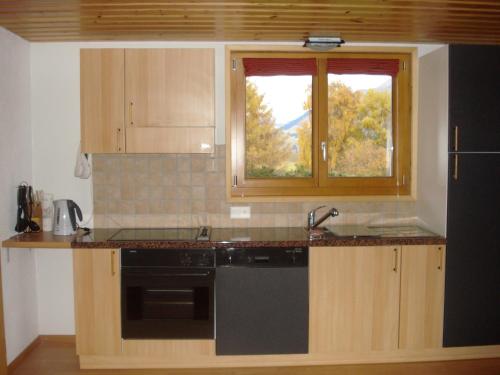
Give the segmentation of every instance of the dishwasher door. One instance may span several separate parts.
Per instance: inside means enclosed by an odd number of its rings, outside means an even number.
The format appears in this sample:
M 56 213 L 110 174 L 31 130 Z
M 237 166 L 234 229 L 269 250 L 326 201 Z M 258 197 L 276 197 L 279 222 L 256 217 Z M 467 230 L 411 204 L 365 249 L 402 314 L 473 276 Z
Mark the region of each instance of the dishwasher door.
M 251 262 L 244 265 L 226 265 L 217 267 L 216 274 L 216 355 L 287 354 L 308 353 L 308 266 L 291 264 L 284 266 L 265 264 L 259 263 L 266 257 L 258 256 L 256 262 Z M 252 255 L 245 258 L 251 259 Z

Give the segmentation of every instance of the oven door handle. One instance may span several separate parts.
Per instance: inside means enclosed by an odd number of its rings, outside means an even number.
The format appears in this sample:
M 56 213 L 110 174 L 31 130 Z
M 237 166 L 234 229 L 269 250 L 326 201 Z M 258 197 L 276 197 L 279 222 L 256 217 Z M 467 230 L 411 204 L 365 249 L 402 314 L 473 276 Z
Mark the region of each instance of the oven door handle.
M 165 276 L 169 276 L 178 277 L 176 276 L 185 277 L 206 277 L 210 275 L 210 272 L 205 272 L 207 273 L 185 273 L 169 274 L 165 274 Z
M 125 276 L 136 276 L 159 277 L 207 277 L 212 276 L 214 272 L 213 271 L 203 272 L 204 273 L 197 272 L 175 273 L 163 272 L 165 273 L 151 273 L 153 274 L 145 273 L 141 273 L 127 272 L 122 270 L 122 274 Z

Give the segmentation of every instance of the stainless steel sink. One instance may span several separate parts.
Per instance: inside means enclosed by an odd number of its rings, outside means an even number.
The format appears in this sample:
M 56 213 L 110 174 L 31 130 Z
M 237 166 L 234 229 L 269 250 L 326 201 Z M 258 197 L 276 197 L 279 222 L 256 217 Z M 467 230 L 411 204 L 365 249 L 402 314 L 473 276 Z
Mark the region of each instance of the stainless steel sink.
M 377 226 L 348 225 L 332 225 L 324 227 L 326 231 L 333 236 L 337 237 L 346 238 L 377 237 L 430 237 L 437 236 L 436 234 L 416 225 Z

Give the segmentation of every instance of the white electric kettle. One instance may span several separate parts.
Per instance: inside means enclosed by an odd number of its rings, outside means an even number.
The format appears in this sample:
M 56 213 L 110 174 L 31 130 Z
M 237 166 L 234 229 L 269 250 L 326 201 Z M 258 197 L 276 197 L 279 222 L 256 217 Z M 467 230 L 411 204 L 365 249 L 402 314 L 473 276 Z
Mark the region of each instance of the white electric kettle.
M 71 200 L 62 199 L 60 200 L 54 200 L 54 235 L 70 235 L 75 234 L 78 228 L 76 217 L 77 215 L 80 222 L 83 219 L 81 209 L 75 202 Z

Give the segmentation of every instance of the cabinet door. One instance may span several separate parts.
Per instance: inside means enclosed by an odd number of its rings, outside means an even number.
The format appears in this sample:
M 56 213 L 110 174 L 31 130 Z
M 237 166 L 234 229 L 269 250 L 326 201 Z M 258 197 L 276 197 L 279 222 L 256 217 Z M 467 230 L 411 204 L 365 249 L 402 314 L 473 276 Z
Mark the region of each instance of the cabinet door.
M 450 173 L 448 183 L 447 246 L 446 265 L 444 337 L 444 346 L 467 346 L 500 344 L 500 251 L 499 228 L 500 198 L 500 154 L 458 154 L 450 157 Z M 455 158 L 458 157 L 456 179 L 454 178 Z
M 125 151 L 124 116 L 124 49 L 82 49 L 80 55 L 80 76 L 81 99 L 81 144 L 82 152 L 91 153 L 121 153 Z
M 450 151 L 455 151 L 455 127 L 458 127 L 458 139 L 457 150 L 461 152 L 470 151 L 500 151 L 500 112 L 497 107 L 500 102 L 500 46 L 451 45 L 449 49 L 449 101 Z
M 134 127 L 214 127 L 214 51 L 210 49 L 127 49 L 125 53 L 126 59 L 126 85 L 127 125 Z
M 97 249 L 73 249 L 74 267 L 75 305 L 77 355 L 114 355 L 121 353 L 121 334 L 119 260 L 119 250 Z
M 125 53 L 126 69 L 125 75 L 126 99 L 126 118 L 127 130 L 126 143 L 127 153 L 213 153 L 215 120 L 214 115 L 214 49 L 127 49 Z
M 430 245 L 428 246 L 402 246 L 401 280 L 400 326 L 399 339 L 399 348 L 404 349 L 414 349 L 437 348 L 442 346 L 443 326 L 445 247 L 441 245 Z
M 311 353 L 383 350 L 395 350 L 398 346 L 399 297 L 400 283 L 400 247 L 379 247 L 319 247 L 310 249 L 310 330 L 309 345 Z

